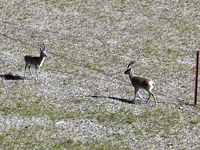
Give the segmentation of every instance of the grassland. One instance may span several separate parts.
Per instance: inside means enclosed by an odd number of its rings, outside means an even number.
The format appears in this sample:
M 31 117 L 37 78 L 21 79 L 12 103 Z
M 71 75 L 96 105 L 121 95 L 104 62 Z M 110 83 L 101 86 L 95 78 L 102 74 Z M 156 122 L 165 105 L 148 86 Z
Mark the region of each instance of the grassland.
M 134 1 L 124 0 L 115 1 L 95 0 L 76 0 L 68 1 L 44 0 L 40 2 L 36 0 L 9 0 L 0 3 L 0 80 L 0 149 L 69 149 L 74 150 L 97 149 L 101 150 L 118 149 L 200 149 L 200 116 L 200 106 L 193 107 L 193 94 L 195 59 L 195 52 L 200 49 L 199 45 L 200 31 L 199 11 L 200 5 L 198 0 L 161 1 L 157 0 L 153 1 L 139 0 Z M 137 61 L 134 66 L 135 74 L 153 79 L 156 84 L 154 92 L 159 102 L 155 107 L 153 100 L 148 104 L 144 103 L 148 95 L 145 91 L 141 91 L 144 100 L 133 104 L 129 102 L 133 99 L 134 88 L 130 86 L 129 78 L 123 74 L 129 61 Z M 38 56 L 40 43 L 45 43 L 48 49 L 48 57 L 45 61 L 40 71 L 39 81 L 35 82 L 29 75 L 25 80 L 22 78 L 24 69 L 24 56 L 31 53 Z

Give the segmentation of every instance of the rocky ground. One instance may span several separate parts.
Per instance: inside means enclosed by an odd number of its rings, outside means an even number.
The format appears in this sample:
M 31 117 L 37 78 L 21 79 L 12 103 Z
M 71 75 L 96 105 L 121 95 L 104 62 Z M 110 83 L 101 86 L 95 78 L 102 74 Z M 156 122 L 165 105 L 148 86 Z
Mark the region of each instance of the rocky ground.
M 0 149 L 7 149 L 199 149 L 200 141 L 199 121 L 200 109 L 199 105 L 193 108 L 193 99 L 195 60 L 195 53 L 199 48 L 199 4 L 197 0 L 185 1 L 143 1 L 139 0 L 133 1 L 125 0 L 117 1 L 113 0 L 109 1 L 78 0 L 66 1 L 41 1 L 16 0 L 1 2 L 0 7 L 0 41 L 1 45 L 0 52 Z M 153 90 L 159 103 L 155 106 L 152 98 L 149 104 L 145 104 L 148 93 L 140 90 L 143 100 L 132 103 L 134 90 L 130 83 L 128 76 L 123 75 L 130 61 L 135 61 L 134 68 L 135 74 L 153 79 L 156 85 Z M 39 47 L 44 42 L 48 50 L 48 56 L 40 70 L 39 81 L 35 81 L 27 72 L 27 77 L 23 78 L 24 68 L 24 55 L 29 54 L 39 55 Z

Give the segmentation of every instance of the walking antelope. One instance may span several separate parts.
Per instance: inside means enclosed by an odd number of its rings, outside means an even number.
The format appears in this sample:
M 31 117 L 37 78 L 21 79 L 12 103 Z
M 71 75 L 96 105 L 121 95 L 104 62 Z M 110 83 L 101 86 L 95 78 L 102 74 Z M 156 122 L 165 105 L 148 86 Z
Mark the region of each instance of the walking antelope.
M 131 62 L 130 64 L 129 62 L 127 69 L 124 73 L 124 74 L 128 74 L 132 84 L 135 89 L 135 93 L 134 91 L 135 96 L 133 100 L 133 102 L 135 101 L 137 94 L 139 98 L 142 99 L 140 95 L 139 94 L 139 90 L 142 89 L 146 90 L 149 94 L 149 96 L 146 102 L 147 103 L 149 102 L 151 95 L 154 99 L 156 105 L 156 101 L 157 103 L 155 96 L 151 90 L 152 90 L 155 84 L 152 80 L 141 77 L 136 76 L 135 77 L 134 72 L 130 66 L 131 65 L 135 62 Z
M 40 50 L 40 55 L 39 57 L 32 55 L 27 55 L 24 57 L 25 63 L 24 78 L 26 77 L 26 68 L 29 67 L 29 71 L 32 77 L 33 77 L 32 73 L 31 72 L 31 66 L 34 66 L 36 71 L 36 76 L 35 80 L 38 80 L 38 71 L 42 65 L 44 61 L 45 57 L 47 57 L 47 50 L 44 44 L 42 44 Z

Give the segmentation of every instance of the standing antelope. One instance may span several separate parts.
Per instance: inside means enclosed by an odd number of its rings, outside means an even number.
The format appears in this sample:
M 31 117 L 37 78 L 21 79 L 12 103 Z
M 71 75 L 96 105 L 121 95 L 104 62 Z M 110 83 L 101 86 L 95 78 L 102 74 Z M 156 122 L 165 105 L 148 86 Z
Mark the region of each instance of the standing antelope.
M 25 63 L 24 78 L 26 77 L 26 68 L 29 67 L 29 71 L 32 77 L 33 77 L 32 73 L 31 72 L 31 66 L 34 66 L 36 70 L 36 79 L 34 80 L 38 80 L 38 71 L 42 65 L 44 61 L 45 57 L 47 57 L 47 49 L 46 49 L 44 44 L 42 44 L 40 50 L 40 55 L 39 57 L 32 55 L 26 55 L 24 58 L 26 65 Z
M 145 89 L 147 92 L 148 90 L 149 96 L 147 100 L 146 103 L 148 103 L 148 100 L 149 102 L 151 95 L 154 99 L 156 105 L 156 101 L 157 103 L 155 96 L 151 91 L 153 88 L 155 84 L 152 80 L 141 77 L 136 76 L 135 77 L 134 72 L 130 66 L 131 65 L 135 62 L 131 62 L 130 64 L 129 62 L 127 69 L 124 73 L 124 74 L 128 74 L 132 84 L 135 89 L 135 93 L 134 91 L 135 96 L 133 100 L 133 102 L 135 101 L 137 93 L 139 95 L 137 96 L 141 99 L 142 99 L 139 94 L 139 90 L 141 89 Z

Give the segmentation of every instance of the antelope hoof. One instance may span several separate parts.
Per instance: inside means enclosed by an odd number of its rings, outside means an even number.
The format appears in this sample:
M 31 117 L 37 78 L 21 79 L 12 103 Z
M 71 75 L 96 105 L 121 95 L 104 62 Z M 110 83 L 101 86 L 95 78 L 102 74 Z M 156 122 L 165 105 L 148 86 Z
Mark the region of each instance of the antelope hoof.
M 134 98 L 131 102 L 131 103 L 135 103 L 135 99 Z

